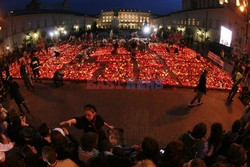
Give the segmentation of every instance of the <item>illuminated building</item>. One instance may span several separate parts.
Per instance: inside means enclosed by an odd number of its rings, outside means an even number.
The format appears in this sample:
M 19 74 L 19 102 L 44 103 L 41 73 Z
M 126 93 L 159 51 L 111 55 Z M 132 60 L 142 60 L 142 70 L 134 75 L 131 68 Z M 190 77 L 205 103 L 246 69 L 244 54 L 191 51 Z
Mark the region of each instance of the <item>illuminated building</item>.
M 66 34 L 68 30 L 68 32 L 74 27 L 78 29 L 81 28 L 85 30 L 91 29 L 91 25 L 96 22 L 97 18 L 93 16 L 89 16 L 85 14 L 74 12 L 67 10 L 63 10 L 41 9 L 37 9 L 33 10 L 10 11 L 8 16 L 4 17 L 2 21 L 0 19 L 0 28 L 1 26 L 0 35 L 1 48 L 6 48 L 6 46 L 9 46 L 11 51 L 15 43 L 19 45 L 26 39 L 31 39 L 34 41 L 42 35 L 45 37 L 48 36 L 49 32 L 50 32 L 63 27 L 65 29 L 61 34 Z
M 127 9 L 119 9 L 121 10 L 102 11 L 101 12 L 98 22 L 98 27 L 100 28 L 107 29 L 111 28 L 111 23 L 113 19 L 117 19 L 119 22 L 119 28 L 122 29 L 140 29 L 145 23 L 150 24 L 152 20 L 150 11 L 146 11 Z
M 241 54 L 243 49 L 241 48 L 245 48 L 246 24 L 246 19 L 244 15 L 240 11 L 238 7 L 235 0 L 229 0 L 228 3 L 220 4 L 218 0 L 183 0 L 184 4 L 182 10 L 177 12 L 173 12 L 165 16 L 158 17 L 153 20 L 153 24 L 159 27 L 161 27 L 167 30 L 175 30 L 180 32 L 184 35 L 193 37 L 195 41 L 202 42 L 206 40 L 204 39 L 209 39 L 210 41 L 220 43 L 221 39 L 221 25 L 228 29 L 232 31 L 232 34 L 230 47 L 233 48 L 233 52 L 236 53 Z M 248 43 L 248 51 L 250 50 L 249 45 L 250 47 L 249 40 Z M 250 38 L 250 30 L 248 30 L 248 35 Z

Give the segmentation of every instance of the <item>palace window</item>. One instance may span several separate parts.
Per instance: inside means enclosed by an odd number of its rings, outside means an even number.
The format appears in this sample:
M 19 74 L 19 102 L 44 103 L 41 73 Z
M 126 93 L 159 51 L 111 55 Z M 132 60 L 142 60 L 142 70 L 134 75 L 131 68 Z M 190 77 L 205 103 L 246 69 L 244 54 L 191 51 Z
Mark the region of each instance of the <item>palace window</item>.
M 193 17 L 192 21 L 192 25 L 195 25 L 195 19 Z

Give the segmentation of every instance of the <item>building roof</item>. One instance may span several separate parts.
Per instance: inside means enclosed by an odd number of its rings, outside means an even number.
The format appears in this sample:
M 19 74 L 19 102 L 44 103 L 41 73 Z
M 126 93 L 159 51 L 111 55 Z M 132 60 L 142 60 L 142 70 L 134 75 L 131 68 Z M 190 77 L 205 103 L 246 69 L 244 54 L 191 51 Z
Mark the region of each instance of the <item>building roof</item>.
M 77 16 L 86 16 L 90 17 L 97 18 L 96 16 L 86 14 L 78 12 L 68 10 L 56 9 L 26 9 L 24 10 L 17 10 L 11 11 L 10 10 L 9 15 L 14 16 L 28 15 L 37 14 L 53 14 L 51 13 L 56 14 L 69 14 Z
M 123 12 L 138 12 L 151 13 L 151 11 L 150 10 L 146 10 L 134 9 L 127 9 L 123 8 L 125 9 L 118 9 L 104 10 L 100 11 L 103 12 L 110 12 L 114 11 Z
M 225 7 L 222 6 L 220 7 L 213 7 L 201 8 L 193 9 L 183 10 L 167 13 L 169 14 L 158 16 L 157 18 L 165 17 L 170 16 L 173 14 L 175 14 L 187 12 L 196 11 L 201 10 L 216 9 L 221 9 Z

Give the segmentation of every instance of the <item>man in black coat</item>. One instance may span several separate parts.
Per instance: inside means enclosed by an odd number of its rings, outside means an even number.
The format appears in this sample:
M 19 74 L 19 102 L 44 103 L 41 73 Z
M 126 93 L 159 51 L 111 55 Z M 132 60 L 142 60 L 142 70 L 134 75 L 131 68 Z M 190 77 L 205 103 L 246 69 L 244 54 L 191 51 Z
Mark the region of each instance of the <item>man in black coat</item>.
M 41 82 L 40 77 L 39 69 L 40 63 L 38 58 L 33 54 L 30 64 L 30 66 L 32 69 L 33 74 L 35 81 L 37 81 Z
M 192 107 L 194 102 L 198 99 L 198 104 L 200 105 L 202 104 L 201 99 L 203 94 L 206 94 L 206 77 L 208 72 L 206 71 L 208 70 L 204 70 L 199 80 L 199 82 L 197 86 L 195 88 L 196 95 L 195 96 L 191 102 L 190 102 L 189 106 Z
M 21 63 L 20 70 L 20 74 L 22 78 L 27 89 L 30 90 L 30 87 L 34 93 L 34 87 L 32 82 L 31 79 L 30 75 L 29 75 L 26 63 L 23 61 Z

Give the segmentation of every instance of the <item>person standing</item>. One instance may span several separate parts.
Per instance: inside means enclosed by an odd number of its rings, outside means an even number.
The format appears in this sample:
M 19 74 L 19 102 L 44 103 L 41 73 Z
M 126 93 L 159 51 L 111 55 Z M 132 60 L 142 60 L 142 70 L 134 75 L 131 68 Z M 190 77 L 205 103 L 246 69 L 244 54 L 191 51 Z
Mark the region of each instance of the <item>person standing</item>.
M 30 87 L 34 93 L 34 87 L 32 83 L 31 78 L 28 72 L 27 66 L 23 60 L 21 63 L 20 69 L 20 73 L 25 85 L 28 90 L 30 90 Z
M 118 40 L 116 40 L 113 45 L 114 49 L 112 50 L 112 54 L 115 54 L 116 56 L 118 48 L 119 47 L 118 42 Z
M 131 52 L 130 50 L 131 54 L 131 56 L 134 60 L 136 57 L 136 53 L 137 45 L 137 41 L 135 40 L 133 40 L 131 44 Z
M 37 81 L 41 82 L 39 70 L 39 66 L 40 66 L 39 60 L 36 56 L 32 54 L 33 55 L 31 61 L 30 66 L 32 69 L 33 74 L 35 81 Z
M 225 53 L 223 49 L 222 49 L 220 53 L 221 58 L 223 61 L 225 57 Z
M 206 70 L 205 69 L 200 77 L 198 85 L 195 88 L 195 90 L 196 94 L 192 100 L 189 105 L 189 107 L 192 107 L 194 102 L 198 99 L 198 104 L 200 105 L 202 104 L 201 99 L 203 94 L 206 94 L 206 78 L 208 71 Z
M 229 103 L 233 101 L 232 98 L 233 100 L 233 98 L 236 94 L 237 93 L 240 82 L 243 80 L 243 75 L 241 74 L 241 70 L 237 72 L 236 73 L 233 80 L 234 81 L 234 85 L 232 87 L 231 91 L 230 91 L 227 99 L 227 103 L 228 101 Z
M 10 82 L 10 94 L 12 99 L 14 99 L 18 107 L 23 114 L 23 111 L 21 107 L 22 104 L 25 109 L 26 109 L 27 113 L 31 113 L 30 112 L 27 106 L 28 105 L 26 105 L 24 100 L 25 100 L 21 93 L 19 89 L 20 88 L 17 82 L 13 81 L 13 79 L 11 76 L 9 80 Z

